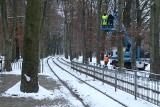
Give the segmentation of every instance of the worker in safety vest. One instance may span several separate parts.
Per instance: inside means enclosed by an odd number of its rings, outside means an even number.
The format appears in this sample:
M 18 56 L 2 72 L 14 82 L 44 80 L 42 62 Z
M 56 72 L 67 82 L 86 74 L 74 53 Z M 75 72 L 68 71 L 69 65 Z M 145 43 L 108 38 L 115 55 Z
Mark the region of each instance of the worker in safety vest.
M 107 19 L 108 17 L 105 12 L 102 16 L 102 26 L 105 27 L 107 26 Z
M 114 16 L 113 17 L 110 13 L 107 19 L 107 23 L 109 27 L 113 28 L 113 24 Z
M 109 63 L 109 58 L 107 54 L 104 58 L 105 67 L 107 67 L 108 61 Z

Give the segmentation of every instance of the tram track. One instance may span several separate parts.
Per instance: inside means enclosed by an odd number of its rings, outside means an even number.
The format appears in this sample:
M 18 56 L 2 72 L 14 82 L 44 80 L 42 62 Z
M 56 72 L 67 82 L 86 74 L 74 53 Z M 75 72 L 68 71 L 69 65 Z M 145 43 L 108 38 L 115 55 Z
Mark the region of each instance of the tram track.
M 120 101 L 118 101 L 118 100 L 110 96 L 108 94 L 106 94 L 106 92 L 101 91 L 101 90 L 95 87 L 96 87 L 88 83 L 86 81 L 83 80 L 72 73 L 66 70 L 64 67 L 60 66 L 60 64 L 57 64 L 60 63 L 63 64 L 64 66 L 68 66 L 71 67 L 70 63 L 69 62 L 62 59 L 61 60 L 59 58 L 56 58 L 56 61 L 54 61 L 55 59 L 52 58 L 53 63 L 58 67 L 64 71 L 71 75 L 77 79 L 82 82 L 89 86 L 90 87 L 97 91 L 100 93 L 111 99 L 115 102 L 116 102 L 122 106 L 127 107 L 128 106 Z M 49 64 L 48 60 L 50 60 L 51 58 L 47 60 L 47 63 L 52 72 L 51 70 L 54 74 L 61 82 L 84 105 L 84 107 L 90 107 L 91 106 L 83 102 L 83 99 L 82 98 L 80 98 L 80 96 L 77 94 L 77 92 L 75 92 L 75 90 L 72 89 L 70 86 L 68 86 L 67 82 L 64 81 L 64 80 L 63 80 L 55 73 L 55 71 L 52 69 L 51 65 Z M 56 61 L 58 61 L 58 63 Z
M 48 58 L 47 61 L 47 63 L 50 69 L 58 79 L 70 92 L 73 96 L 77 98 L 83 105 L 85 107 L 91 107 L 83 102 L 83 99 L 80 98 L 78 94 L 73 91 L 72 88 L 69 87 L 66 82 L 61 79 L 55 72 L 51 67 L 51 66 L 48 61 L 50 61 L 48 60 L 52 58 Z M 53 59 L 52 60 L 53 62 Z

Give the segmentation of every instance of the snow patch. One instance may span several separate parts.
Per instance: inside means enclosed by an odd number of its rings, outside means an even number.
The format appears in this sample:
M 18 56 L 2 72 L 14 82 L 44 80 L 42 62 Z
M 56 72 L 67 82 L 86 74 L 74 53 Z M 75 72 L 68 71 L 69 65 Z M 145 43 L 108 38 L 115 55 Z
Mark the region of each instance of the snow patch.
M 36 99 L 40 99 L 38 100 L 43 99 L 47 98 L 46 97 L 50 99 L 53 99 L 55 97 L 52 97 L 54 93 L 50 91 L 46 90 L 46 89 L 39 85 L 39 91 L 36 93 L 25 93 L 20 91 L 20 86 L 21 82 L 19 82 L 16 84 L 5 92 L 5 93 L 2 94 L 2 96 L 9 97 L 30 97 Z
M 31 79 L 30 77 L 25 74 L 23 75 L 25 76 L 27 81 L 29 82 Z

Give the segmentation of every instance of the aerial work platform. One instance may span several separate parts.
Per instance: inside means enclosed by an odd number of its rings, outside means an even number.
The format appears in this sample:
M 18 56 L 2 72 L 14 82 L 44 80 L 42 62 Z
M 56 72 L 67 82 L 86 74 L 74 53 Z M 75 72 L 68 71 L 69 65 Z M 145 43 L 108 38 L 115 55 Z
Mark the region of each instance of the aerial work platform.
M 108 26 L 102 26 L 101 30 L 102 28 L 102 31 L 106 31 L 109 32 L 115 31 L 115 30 L 114 26 L 110 26 L 106 25 Z

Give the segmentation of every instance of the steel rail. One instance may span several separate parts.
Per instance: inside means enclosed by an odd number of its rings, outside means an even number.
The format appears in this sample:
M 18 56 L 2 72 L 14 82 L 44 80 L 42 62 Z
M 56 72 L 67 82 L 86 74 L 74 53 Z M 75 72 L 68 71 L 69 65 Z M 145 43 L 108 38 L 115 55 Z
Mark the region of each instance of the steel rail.
M 55 72 L 51 67 L 51 66 L 48 61 L 50 61 L 48 60 L 52 58 L 51 57 L 47 59 L 47 63 L 50 69 L 59 80 L 70 92 L 70 93 L 82 103 L 84 107 L 90 107 L 90 106 L 85 104 L 83 101 L 84 100 L 80 98 L 79 95 L 74 92 L 71 87 L 68 86 L 66 82 L 65 84 L 65 80 L 64 82 Z M 53 59 L 52 60 L 53 62 Z
M 127 105 L 118 100 L 114 98 L 102 91 L 95 87 L 91 85 L 85 81 L 76 76 L 65 69 L 59 65 L 53 60 L 54 63 L 63 70 L 65 71 L 74 77 L 86 84 L 99 92 L 113 100 L 121 105 L 125 107 L 129 107 Z M 56 60 L 58 61 L 62 64 L 67 65 L 68 67 L 68 65 L 61 62 L 62 61 Z M 57 57 L 57 59 L 58 59 L 58 58 Z

